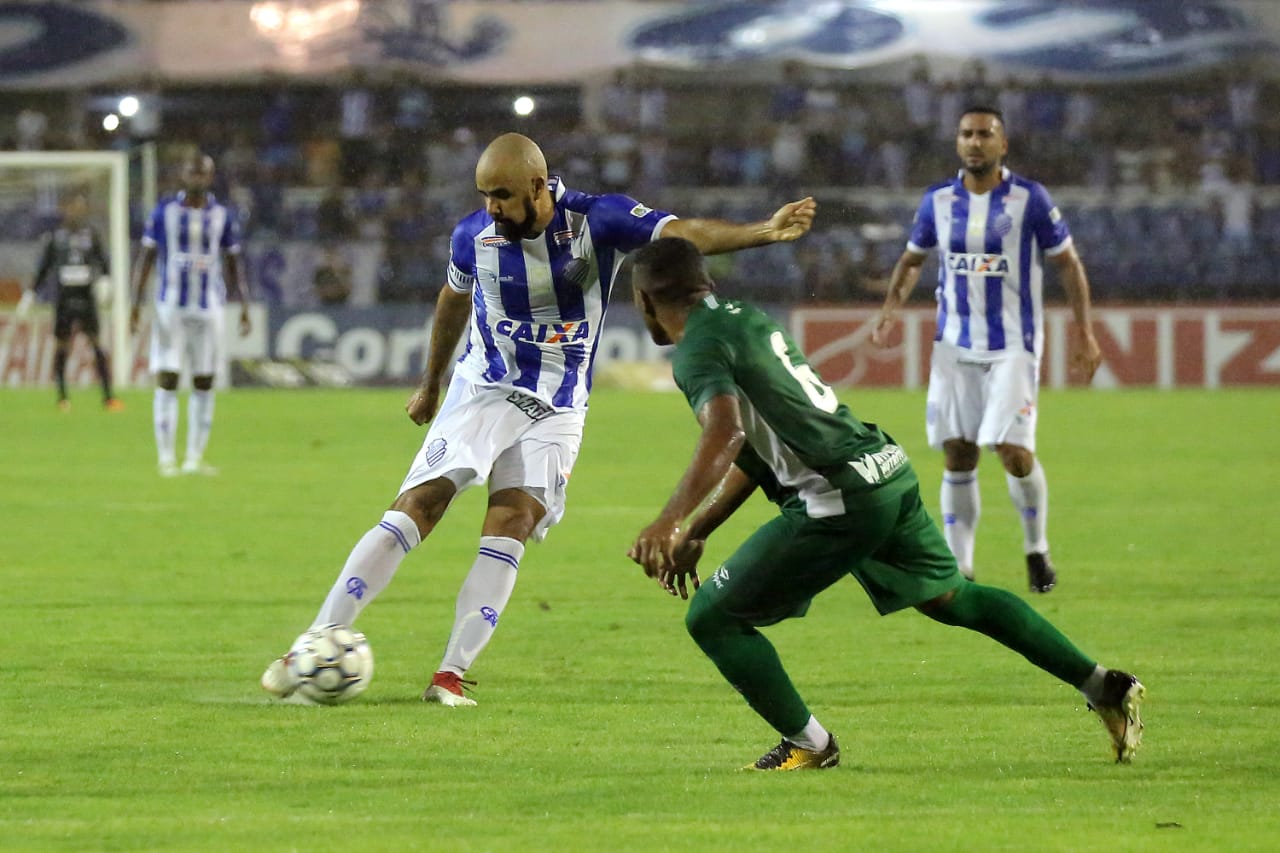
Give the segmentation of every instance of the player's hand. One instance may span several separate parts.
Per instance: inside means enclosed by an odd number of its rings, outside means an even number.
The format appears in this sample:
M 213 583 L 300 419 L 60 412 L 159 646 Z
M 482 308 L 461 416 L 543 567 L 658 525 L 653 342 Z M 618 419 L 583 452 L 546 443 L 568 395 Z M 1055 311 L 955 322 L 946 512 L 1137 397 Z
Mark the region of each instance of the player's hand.
M 33 291 L 29 290 L 24 290 L 20 299 L 15 308 L 15 315 L 17 319 L 24 319 L 28 316 L 35 301 L 35 295 Z
M 136 336 L 140 323 L 140 318 L 141 308 L 139 305 L 135 305 L 131 308 L 130 315 L 130 333 Z
M 1091 328 L 1077 325 L 1073 327 L 1071 336 L 1072 340 L 1070 364 L 1073 371 L 1082 377 L 1086 383 L 1091 382 L 1102 361 L 1101 349 Z
M 700 586 L 700 579 L 696 570 L 697 564 L 703 553 L 706 539 L 692 539 L 684 538 L 676 544 L 673 554 L 673 565 L 669 570 L 659 573 L 656 579 L 659 585 L 672 596 L 678 596 L 686 601 L 689 597 L 687 583 L 690 579 L 695 592 Z
M 247 304 L 242 304 L 239 320 L 239 333 L 241 337 L 247 337 L 252 330 L 252 323 L 250 313 Z
M 775 212 L 769 221 L 769 228 L 772 238 L 776 242 L 794 241 L 810 230 L 816 213 L 816 202 L 811 196 L 804 199 L 786 204 Z
M 877 314 L 871 337 L 872 343 L 878 347 L 887 349 L 890 345 L 890 336 L 896 324 L 896 318 L 893 313 L 882 310 Z
M 412 421 L 419 426 L 424 425 L 433 418 L 437 410 L 440 390 L 435 384 L 427 386 L 421 386 L 414 391 L 406 404 L 405 409 Z
M 646 576 L 656 578 L 660 572 L 668 570 L 674 565 L 673 555 L 677 543 L 681 537 L 681 531 L 676 521 L 660 517 L 642 530 L 628 552 L 628 556 L 645 570 Z

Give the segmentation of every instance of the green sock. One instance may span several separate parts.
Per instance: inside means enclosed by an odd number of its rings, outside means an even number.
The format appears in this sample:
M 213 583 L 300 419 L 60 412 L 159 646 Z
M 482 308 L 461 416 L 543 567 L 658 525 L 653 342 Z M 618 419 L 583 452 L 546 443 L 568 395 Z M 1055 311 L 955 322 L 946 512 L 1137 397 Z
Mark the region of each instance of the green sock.
M 967 583 L 956 588 L 955 595 L 946 606 L 925 613 L 932 618 L 945 624 L 968 628 L 984 634 L 1027 658 L 1032 663 L 1074 687 L 1079 688 L 1094 670 L 1097 663 L 1087 657 L 1063 634 L 1022 599 L 1007 591 L 974 583 Z
M 803 730 L 810 718 L 810 712 L 788 677 L 772 644 L 750 624 L 725 612 L 711 603 L 708 595 L 695 595 L 686 616 L 686 627 L 695 641 L 733 687 L 741 693 L 752 709 L 783 736 Z

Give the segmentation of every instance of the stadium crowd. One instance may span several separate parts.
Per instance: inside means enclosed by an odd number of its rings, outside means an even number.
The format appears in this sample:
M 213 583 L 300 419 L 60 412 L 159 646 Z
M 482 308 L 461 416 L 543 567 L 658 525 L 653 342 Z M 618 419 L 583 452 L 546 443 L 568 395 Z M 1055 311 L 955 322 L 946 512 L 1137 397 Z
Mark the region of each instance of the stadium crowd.
M 449 225 L 476 205 L 471 169 L 483 143 L 499 132 L 516 128 L 539 139 L 568 186 L 629 193 L 648 203 L 731 219 L 755 216 L 777 198 L 813 193 L 823 206 L 811 238 L 727 261 L 734 277 L 763 301 L 878 301 L 923 187 L 953 174 L 955 121 L 966 104 L 991 104 L 1003 111 L 1010 138 L 1010 168 L 1049 185 L 1078 239 L 1098 300 L 1254 298 L 1274 295 L 1280 260 L 1280 83 L 1246 67 L 1168 83 L 1100 87 L 1059 85 L 1050 80 L 991 79 L 980 62 L 944 77 L 920 59 L 902 82 L 873 82 L 795 65 L 784 66 L 773 83 L 741 83 L 726 98 L 724 82 L 634 68 L 584 87 L 532 90 L 538 109 L 523 118 L 510 111 L 514 91 L 440 87 L 406 73 L 357 72 L 323 85 L 282 79 L 247 85 L 203 88 L 139 81 L 140 111 L 113 133 L 100 126 L 108 95 L 27 95 L 0 137 L 3 147 L 29 150 L 124 147 L 155 141 L 164 167 L 196 144 L 216 157 L 219 194 L 236 206 L 249 241 L 314 241 L 327 285 L 317 301 L 342 302 L 342 263 L 331 247 L 343 241 L 376 241 L 385 249 L 378 298 L 388 302 L 433 300 L 447 256 Z M 12 238 L 40 225 L 12 211 L 0 211 L 0 232 Z

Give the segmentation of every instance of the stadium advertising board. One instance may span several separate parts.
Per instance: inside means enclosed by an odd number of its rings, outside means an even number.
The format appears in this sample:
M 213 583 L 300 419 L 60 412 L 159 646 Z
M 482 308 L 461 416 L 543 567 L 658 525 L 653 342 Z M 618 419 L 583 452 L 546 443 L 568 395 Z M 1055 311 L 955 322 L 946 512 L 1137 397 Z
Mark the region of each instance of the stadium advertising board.
M 1280 385 L 1280 307 L 1188 307 L 1184 308 L 1095 308 L 1095 333 L 1103 353 L 1103 363 L 1092 383 L 1097 388 L 1152 386 L 1164 388 Z M 900 386 L 914 389 L 927 385 L 935 322 L 934 311 L 923 309 L 905 311 L 889 349 L 877 349 L 870 340 L 877 309 L 800 309 L 792 312 L 791 331 L 825 380 L 837 386 Z M 1046 339 L 1041 375 L 1047 388 L 1081 384 L 1068 370 L 1069 310 L 1064 308 L 1046 311 Z
M 11 35 L 0 43 L 0 86 L 38 88 L 137 80 L 140 68 L 171 81 L 242 79 L 266 73 L 321 77 L 359 66 L 418 68 L 436 78 L 486 84 L 565 82 L 637 63 L 686 69 L 728 67 L 749 72 L 788 59 L 831 68 L 891 68 L 921 53 L 942 64 L 982 59 L 992 73 L 1048 74 L 1064 79 L 1111 81 L 1177 76 L 1272 50 L 1280 25 L 1280 14 L 1271 0 L 1197 0 L 1190 12 L 1180 3 L 1145 0 L 1019 0 L 971 0 L 943 4 L 904 0 L 759 0 L 697 4 L 629 0 L 499 3 L 465 0 L 257 0 L 173 0 L 160 4 L 139 0 L 0 0 L 0 29 Z M 572 49 L 547 50 L 564 42 L 564 33 L 573 33 Z M 200 51 L 190 50 L 190 33 L 200 33 Z
M 1198 308 L 1097 308 L 1095 331 L 1105 359 L 1092 385 L 1102 388 L 1147 386 L 1162 387 L 1280 386 L 1280 307 L 1219 307 Z M 325 310 L 254 307 L 255 332 L 245 339 L 235 335 L 237 309 L 230 307 L 226 325 L 230 360 L 330 363 L 358 384 L 412 384 L 422 371 L 430 328 L 429 308 L 423 305 L 383 305 Z M 791 329 L 823 377 L 833 385 L 922 388 L 927 382 L 934 321 L 933 311 L 918 309 L 906 312 L 892 348 L 882 351 L 869 343 L 875 309 L 822 308 L 791 311 Z M 51 384 L 54 345 L 50 317 L 47 312 L 22 320 L 0 313 L 0 387 Z M 658 364 L 665 359 L 664 350 L 653 345 L 630 304 L 613 306 L 599 341 L 595 365 Z M 1046 387 L 1063 387 L 1080 383 L 1068 370 L 1067 335 L 1070 317 L 1067 309 L 1052 309 L 1047 314 L 1043 377 Z M 87 386 L 94 384 L 92 353 L 78 336 L 67 370 L 72 385 Z M 146 320 L 133 345 L 132 384 L 148 385 Z

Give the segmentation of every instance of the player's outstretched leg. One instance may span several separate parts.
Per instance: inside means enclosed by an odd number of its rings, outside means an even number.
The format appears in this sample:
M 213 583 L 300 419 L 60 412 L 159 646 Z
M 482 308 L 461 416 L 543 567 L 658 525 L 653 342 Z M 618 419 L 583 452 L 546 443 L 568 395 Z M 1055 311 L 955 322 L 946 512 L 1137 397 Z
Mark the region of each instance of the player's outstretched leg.
M 402 560 L 420 541 L 420 533 L 416 522 L 404 512 L 390 510 L 383 514 L 382 520 L 362 537 L 351 552 L 342 570 L 313 622 L 313 626 L 331 624 L 352 625 L 362 611 L 390 582 Z M 287 672 L 286 657 L 282 656 L 271 663 L 263 673 L 261 685 L 269 694 L 281 699 L 289 697 L 296 688 Z
M 1067 637 L 1023 600 L 1008 591 L 975 583 L 960 586 L 943 598 L 921 605 L 919 609 L 935 621 L 979 631 L 1022 655 L 1038 667 L 1080 690 L 1092 709 L 1098 712 L 1111 737 L 1117 760 L 1128 762 L 1140 744 L 1142 729 L 1138 708 L 1146 691 L 1133 675 L 1103 668 L 1082 653 Z

